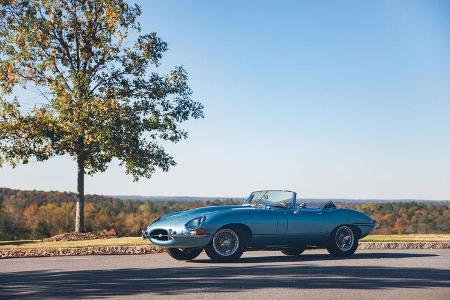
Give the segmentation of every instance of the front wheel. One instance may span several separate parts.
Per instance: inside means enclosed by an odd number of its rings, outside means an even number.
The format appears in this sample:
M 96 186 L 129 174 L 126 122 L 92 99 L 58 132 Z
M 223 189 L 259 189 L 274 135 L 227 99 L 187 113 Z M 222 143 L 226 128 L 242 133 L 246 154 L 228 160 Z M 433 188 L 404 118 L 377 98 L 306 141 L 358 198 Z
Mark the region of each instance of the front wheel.
M 241 229 L 232 225 L 228 227 L 224 227 L 218 230 L 214 235 L 210 243 L 205 247 L 205 251 L 209 258 L 214 262 L 231 262 L 236 260 L 240 258 L 244 251 L 246 242 L 245 239 L 245 235 Z
M 337 257 L 346 257 L 352 255 L 356 250 L 358 246 L 358 236 L 355 230 L 348 226 L 340 226 L 334 230 L 330 237 L 329 243 L 327 249 L 330 254 Z
M 192 260 L 199 256 L 203 249 L 201 248 L 167 248 L 167 251 L 169 255 L 173 258 L 177 260 L 187 261 L 188 260 Z

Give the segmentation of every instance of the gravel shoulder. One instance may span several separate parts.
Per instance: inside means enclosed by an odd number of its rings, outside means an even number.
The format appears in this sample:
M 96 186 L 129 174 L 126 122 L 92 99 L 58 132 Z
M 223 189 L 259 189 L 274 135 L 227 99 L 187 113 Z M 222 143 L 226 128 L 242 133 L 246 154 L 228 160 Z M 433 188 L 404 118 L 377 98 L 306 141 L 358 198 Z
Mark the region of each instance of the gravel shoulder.
M 114 238 L 76 241 L 22 241 L 0 242 L 0 258 L 38 257 L 61 256 L 107 255 L 130 254 L 150 254 L 163 252 L 164 250 L 154 245 L 149 244 L 148 240 L 144 240 L 139 237 L 125 237 L 121 238 Z M 447 234 L 431 235 L 372 235 L 360 241 L 359 250 L 382 249 L 450 249 L 450 235 Z

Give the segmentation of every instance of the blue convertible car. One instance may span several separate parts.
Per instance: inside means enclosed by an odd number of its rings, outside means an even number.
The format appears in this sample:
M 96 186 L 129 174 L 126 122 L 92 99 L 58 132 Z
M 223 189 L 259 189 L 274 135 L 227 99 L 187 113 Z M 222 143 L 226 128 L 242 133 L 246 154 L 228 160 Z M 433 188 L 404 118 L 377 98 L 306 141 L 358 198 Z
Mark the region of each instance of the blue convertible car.
M 197 257 L 204 249 L 207 255 L 215 262 L 227 262 L 236 260 L 247 250 L 280 250 L 287 255 L 300 255 L 306 248 L 326 248 L 331 255 L 343 257 L 353 254 L 357 248 L 359 239 L 369 234 L 377 224 L 374 220 L 362 213 L 348 209 L 339 209 L 330 201 L 319 207 L 309 207 L 303 202 L 297 203 L 296 192 L 276 190 L 254 191 L 241 205 L 214 206 L 198 208 L 186 211 L 169 213 L 154 220 L 143 232 L 143 237 L 149 239 L 154 244 L 167 248 L 169 255 L 178 260 L 191 260 Z

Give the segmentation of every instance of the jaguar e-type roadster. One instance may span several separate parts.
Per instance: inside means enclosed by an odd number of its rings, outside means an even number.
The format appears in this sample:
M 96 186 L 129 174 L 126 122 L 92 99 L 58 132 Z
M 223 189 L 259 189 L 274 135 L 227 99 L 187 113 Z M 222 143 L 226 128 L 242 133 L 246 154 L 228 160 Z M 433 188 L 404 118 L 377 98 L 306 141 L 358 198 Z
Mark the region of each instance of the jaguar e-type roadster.
M 319 207 L 309 207 L 303 202 L 297 202 L 296 192 L 277 190 L 254 191 L 241 205 L 229 205 L 204 207 L 185 211 L 169 213 L 154 220 L 142 233 L 144 238 L 149 239 L 151 243 L 166 248 L 169 255 L 178 260 L 193 260 L 204 250 L 211 260 L 215 262 L 228 262 L 236 260 L 247 250 L 279 250 L 286 255 L 300 255 L 306 248 L 326 248 L 330 254 L 334 256 L 345 257 L 353 254 L 358 246 L 358 240 L 368 235 L 378 223 L 363 213 L 354 210 L 337 208 L 330 200 Z

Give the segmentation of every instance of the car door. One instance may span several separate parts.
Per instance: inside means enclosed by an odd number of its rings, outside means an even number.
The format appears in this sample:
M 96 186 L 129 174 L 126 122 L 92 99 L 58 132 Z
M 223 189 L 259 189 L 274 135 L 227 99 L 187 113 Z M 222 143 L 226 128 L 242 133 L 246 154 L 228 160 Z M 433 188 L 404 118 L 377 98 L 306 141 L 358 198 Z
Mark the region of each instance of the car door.
M 302 208 L 290 210 L 287 214 L 287 238 L 290 244 L 314 244 L 322 241 L 325 233 L 325 229 L 324 216 L 322 209 L 318 208 Z
M 252 246 L 257 247 L 273 247 L 286 244 L 287 224 L 287 214 L 285 209 L 269 208 L 257 208 L 253 214 L 246 221 L 247 223 L 251 223 L 252 235 Z

